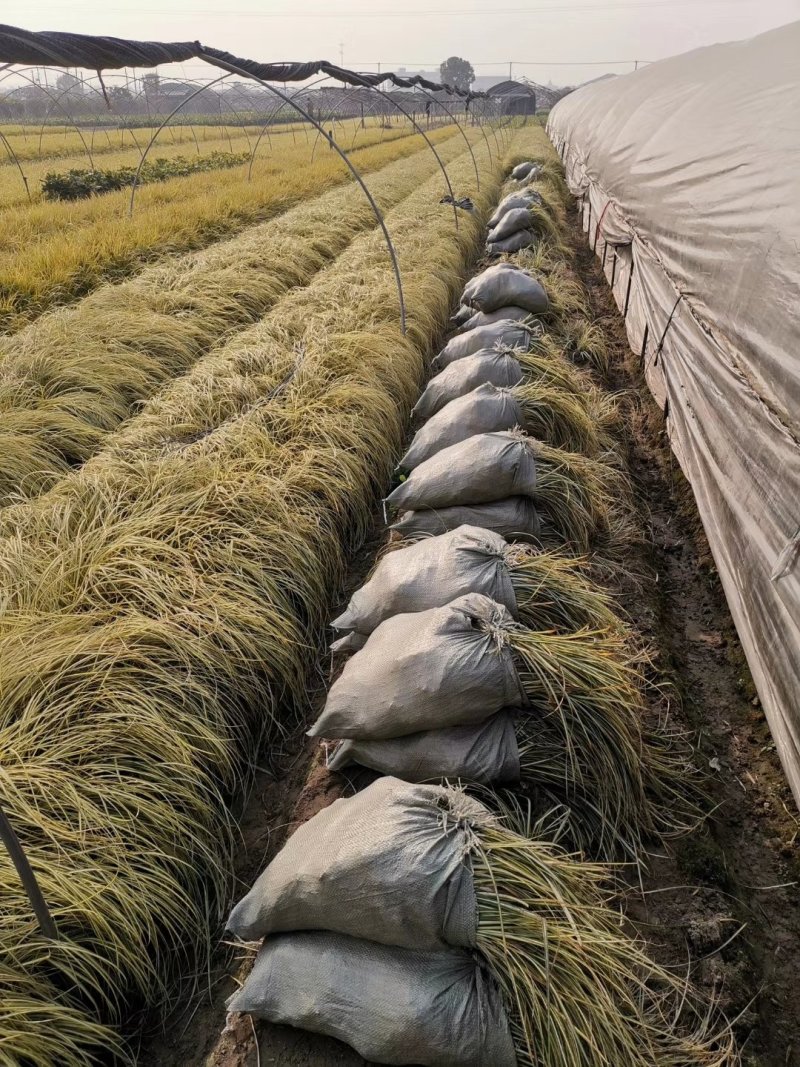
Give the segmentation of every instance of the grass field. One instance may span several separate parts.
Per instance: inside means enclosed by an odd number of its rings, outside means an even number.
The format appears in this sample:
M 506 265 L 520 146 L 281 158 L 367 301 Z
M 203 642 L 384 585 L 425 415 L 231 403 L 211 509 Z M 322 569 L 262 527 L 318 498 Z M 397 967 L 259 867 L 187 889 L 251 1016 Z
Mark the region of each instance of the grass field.
M 86 460 L 125 417 L 168 379 L 183 373 L 218 341 L 262 315 L 289 287 L 308 283 L 315 273 L 337 256 L 358 234 L 376 222 L 361 189 L 350 183 L 305 201 L 276 218 L 201 252 L 170 259 L 119 285 L 103 287 L 73 307 L 51 312 L 0 345 L 0 505 L 9 502 L 16 493 L 37 494 L 71 467 Z M 383 210 L 390 209 L 438 168 L 431 152 L 419 146 L 413 155 L 390 162 L 371 175 L 370 189 Z M 440 142 L 441 157 L 449 161 L 466 151 L 462 139 L 451 131 Z M 454 220 L 449 209 L 436 205 L 439 212 Z
M 130 191 L 124 190 L 70 204 L 37 200 L 28 204 L 16 167 L 7 162 L 0 170 L 0 331 L 13 332 L 45 310 L 83 296 L 105 280 L 123 278 L 140 265 L 161 255 L 197 248 L 348 180 L 347 167 L 321 139 L 314 150 L 314 139 L 283 132 L 270 143 L 262 140 L 249 181 L 247 164 L 226 170 L 195 174 L 144 187 L 137 192 L 134 216 L 128 219 Z M 369 173 L 424 146 L 424 140 L 407 125 L 388 130 L 373 126 L 360 131 L 354 121 L 337 130 L 337 138 L 360 170 Z M 234 135 L 203 143 L 204 155 L 215 149 L 247 151 L 247 137 Z M 100 165 L 137 164 L 139 151 L 134 148 L 108 154 Z M 58 170 L 87 165 L 86 157 L 79 154 L 58 161 Z M 186 142 L 163 149 L 163 156 L 188 155 Z M 25 170 L 40 177 L 54 166 L 47 160 Z M 434 144 L 452 135 L 453 129 L 439 128 L 429 134 Z
M 401 259 L 409 311 L 409 334 L 400 335 L 398 298 L 383 239 L 359 207 L 361 235 L 318 236 L 330 250 L 310 276 L 298 276 L 268 314 L 203 359 L 188 378 L 175 381 L 82 469 L 66 475 L 37 501 L 6 508 L 0 523 L 0 748 L 7 753 L 5 799 L 63 936 L 57 943 L 42 943 L 7 855 L 0 856 L 0 888 L 5 903 L 2 1029 L 6 1055 L 60 1055 L 72 1062 L 88 1062 L 96 1047 L 114 1048 L 116 1037 L 105 1025 L 122 1023 L 139 1003 L 167 1002 L 175 980 L 201 964 L 228 894 L 232 827 L 227 798 L 236 794 L 259 742 L 285 730 L 303 706 L 307 648 L 315 643 L 349 546 L 359 540 L 400 447 L 407 413 L 420 388 L 424 359 L 443 332 L 451 303 L 480 239 L 479 217 L 464 216 L 457 236 L 451 212 L 440 205 L 441 177 L 421 153 L 386 198 L 387 218 Z M 481 213 L 496 194 L 501 173 L 482 152 Z M 474 195 L 471 159 L 454 146 L 450 175 Z

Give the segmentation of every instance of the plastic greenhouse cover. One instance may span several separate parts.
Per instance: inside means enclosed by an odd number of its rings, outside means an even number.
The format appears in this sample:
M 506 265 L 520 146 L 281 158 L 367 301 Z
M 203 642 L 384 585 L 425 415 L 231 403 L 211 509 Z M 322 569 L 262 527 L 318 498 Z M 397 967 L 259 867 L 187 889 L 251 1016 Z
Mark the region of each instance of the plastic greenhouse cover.
M 780 755 L 796 799 L 800 798 L 800 292 L 800 22 L 748 40 L 705 48 L 653 64 L 635 73 L 584 87 L 561 100 L 551 112 L 547 131 L 563 159 L 571 192 L 583 199 L 584 227 L 623 311 L 631 347 L 641 355 L 649 387 L 665 413 L 672 446 L 692 486 L 734 619 Z

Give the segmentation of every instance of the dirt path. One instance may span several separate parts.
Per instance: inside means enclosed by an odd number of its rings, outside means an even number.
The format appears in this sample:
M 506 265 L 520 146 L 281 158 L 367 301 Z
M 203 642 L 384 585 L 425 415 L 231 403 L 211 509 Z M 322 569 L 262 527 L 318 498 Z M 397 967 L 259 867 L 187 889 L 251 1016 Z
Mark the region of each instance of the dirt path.
M 737 640 L 691 496 L 665 441 L 660 413 L 654 407 L 625 341 L 624 328 L 595 260 L 586 247 L 573 214 L 571 236 L 576 267 L 589 292 L 593 314 L 605 322 L 613 356 L 609 387 L 630 393 L 628 458 L 645 535 L 642 547 L 632 554 L 631 570 L 646 577 L 625 582 L 619 592 L 636 625 L 660 651 L 656 669 L 673 688 L 672 715 L 698 737 L 697 763 L 708 770 L 715 816 L 709 823 L 653 859 L 642 892 L 633 892 L 628 909 L 666 962 L 692 960 L 693 979 L 717 994 L 729 1015 L 736 1017 L 746 1067 L 800 1067 L 800 1013 L 796 1010 L 800 968 L 800 867 L 795 844 L 800 822 L 787 788 Z M 283 1027 L 254 1024 L 243 1018 L 226 1034 L 224 1006 L 247 962 L 222 945 L 201 993 L 141 1048 L 140 1063 L 162 1067 L 250 1067 L 271 1064 L 287 1067 L 358 1067 L 366 1062 L 341 1043 Z M 242 850 L 236 875 L 247 888 L 292 829 L 348 788 L 348 782 L 326 774 L 318 749 L 297 734 L 271 767 L 260 772 L 242 817 Z M 378 514 L 374 535 L 353 563 L 341 605 L 362 582 L 383 536 Z M 319 661 L 315 710 L 322 703 L 330 663 Z

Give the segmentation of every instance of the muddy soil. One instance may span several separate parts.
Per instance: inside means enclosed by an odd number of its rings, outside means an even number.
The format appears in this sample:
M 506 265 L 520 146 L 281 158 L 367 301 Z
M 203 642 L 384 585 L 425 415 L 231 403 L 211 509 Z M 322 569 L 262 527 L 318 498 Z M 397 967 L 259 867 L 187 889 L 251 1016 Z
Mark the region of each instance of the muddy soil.
M 575 267 L 587 289 L 593 315 L 603 321 L 613 353 L 608 387 L 626 391 L 627 457 L 636 493 L 643 543 L 632 551 L 629 570 L 638 577 L 618 579 L 622 601 L 639 629 L 659 651 L 655 667 L 659 681 L 669 683 L 671 716 L 696 738 L 696 762 L 708 775 L 713 815 L 705 825 L 652 857 L 641 887 L 633 887 L 626 908 L 665 963 L 691 965 L 692 978 L 716 996 L 735 1023 L 747 1067 L 800 1067 L 800 864 L 796 844 L 800 821 L 783 776 L 738 642 L 689 489 L 669 450 L 660 413 L 654 406 L 626 342 L 623 324 L 593 255 L 588 251 L 573 213 L 570 230 Z M 367 1062 L 341 1043 L 284 1027 L 263 1025 L 242 1017 L 226 1032 L 224 1004 L 248 970 L 252 955 L 221 942 L 210 972 L 163 1029 L 143 1042 L 138 1062 L 159 1067 L 241 1067 L 272 1064 L 284 1067 L 360 1067 Z M 354 785 L 326 772 L 319 749 L 299 732 L 259 775 L 242 815 L 242 840 L 237 877 L 244 892 L 294 827 Z M 384 537 L 378 514 L 373 536 L 354 560 L 339 605 L 361 584 Z M 321 705 L 332 664 L 325 657 L 316 665 L 314 711 Z

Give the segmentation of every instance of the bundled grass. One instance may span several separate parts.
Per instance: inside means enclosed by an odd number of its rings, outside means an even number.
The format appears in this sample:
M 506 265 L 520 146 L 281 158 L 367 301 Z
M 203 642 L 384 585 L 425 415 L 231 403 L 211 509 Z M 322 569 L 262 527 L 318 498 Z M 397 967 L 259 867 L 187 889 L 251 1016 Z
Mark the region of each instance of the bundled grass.
M 628 627 L 616 612 L 613 599 L 605 590 L 587 577 L 585 571 L 588 560 L 569 557 L 557 552 L 544 552 L 522 544 L 510 544 L 505 551 L 504 558 L 515 593 L 520 622 L 534 630 L 576 631 L 591 626 L 625 633 Z
M 589 411 L 587 401 L 583 396 L 534 383 L 514 387 L 511 392 L 522 409 L 525 429 L 534 436 L 556 447 L 593 456 L 609 446 L 610 442 L 593 420 Z
M 373 504 L 401 446 L 406 416 L 418 392 L 425 356 L 445 326 L 448 309 L 480 237 L 478 221 L 465 217 L 459 236 L 438 202 L 438 179 L 430 179 L 388 217 L 405 272 L 409 333 L 401 337 L 393 278 L 380 235 L 363 236 L 307 288 L 287 295 L 269 316 L 188 377 L 195 389 L 177 383 L 127 427 L 124 444 L 104 451 L 36 501 L 6 508 L 0 525 L 0 747 L 3 775 L 14 773 L 9 809 L 64 936 L 63 954 L 53 960 L 37 952 L 28 902 L 12 892 L 0 943 L 14 973 L 2 978 L 5 993 L 18 974 L 48 995 L 55 984 L 70 1008 L 83 1009 L 94 1022 L 120 1023 L 143 1001 L 161 1001 L 178 976 L 202 966 L 210 934 L 226 904 L 231 829 L 227 797 L 239 789 L 262 739 L 289 728 L 304 703 L 306 657 L 327 619 L 329 594 L 342 575 L 346 548 L 367 529 Z M 455 179 L 468 182 L 472 163 L 460 157 L 451 168 Z M 485 162 L 480 211 L 497 183 Z M 0 855 L 0 885 L 12 887 L 14 876 L 7 857 Z
M 247 234 L 195 256 L 152 269 L 122 286 L 100 290 L 74 308 L 49 315 L 0 346 L 0 504 L 8 504 L 18 492 L 33 496 L 47 488 L 69 468 L 86 461 L 129 413 L 165 382 L 188 369 L 215 341 L 257 319 L 291 287 L 306 284 L 359 234 L 374 225 L 374 217 L 360 190 L 350 187 L 328 193 Z M 385 209 L 397 203 L 419 184 L 420 176 L 432 172 L 436 165 L 427 150 L 410 160 L 392 163 L 371 181 L 373 193 Z M 462 150 L 453 139 L 441 147 L 445 159 Z
M 532 204 L 529 210 L 534 232 L 549 243 L 553 253 L 566 253 L 566 248 L 562 243 L 560 228 L 546 202 L 542 205 Z
M 623 630 L 538 631 L 518 626 L 506 630 L 501 638 L 511 647 L 522 684 L 533 710 L 529 723 L 522 723 L 520 740 L 524 778 L 569 812 L 570 838 L 598 856 L 611 857 L 623 854 L 638 863 L 644 852 L 644 840 L 651 836 L 662 837 L 682 833 L 694 827 L 702 817 L 702 798 L 690 760 L 691 753 L 681 735 L 662 726 L 655 729 L 645 726 L 644 682 L 629 635 Z
M 686 983 L 649 959 L 643 945 L 620 930 L 618 917 L 604 897 L 609 874 L 603 867 L 579 864 L 558 850 L 488 822 L 476 829 L 471 862 L 479 908 L 477 948 L 487 960 L 505 996 L 520 1067 L 728 1067 L 737 1061 L 730 1028 L 722 1024 L 713 1033 L 711 1015 Z
M 545 512 L 550 535 L 561 539 L 568 549 L 579 554 L 586 554 L 596 540 L 615 541 L 625 536 L 627 523 L 625 510 L 630 494 L 629 483 L 621 471 L 612 465 L 574 452 L 569 452 L 531 439 L 530 444 L 537 461 L 536 505 Z
M 544 332 L 532 337 L 530 351 L 507 350 L 519 361 L 527 379 L 544 384 L 582 398 L 593 423 L 601 437 L 601 447 L 606 450 L 612 449 L 612 434 L 619 433 L 622 426 L 619 410 L 618 396 L 598 388 L 586 372 L 577 368 L 569 361 L 576 351 L 563 337 L 558 340 L 551 334 Z M 587 334 L 585 341 L 594 345 L 593 337 L 598 336 L 600 340 L 596 349 L 597 359 L 601 361 L 606 358 L 602 353 L 607 351 L 601 330 L 592 327 L 592 334 Z M 596 362 L 595 354 L 579 358 L 578 362 Z
M 504 349 L 519 361 L 527 378 L 576 396 L 581 396 L 591 391 L 593 387 L 591 380 L 582 372 L 567 362 L 563 354 L 558 348 L 552 338 L 546 335 L 532 337 L 530 351 L 526 352 L 511 348 Z
M 564 324 L 560 332 L 566 350 L 576 362 L 589 364 L 602 373 L 607 373 L 610 365 L 610 355 L 605 333 L 597 323 L 592 322 L 585 316 L 577 316 Z
M 568 800 L 589 795 L 602 820 L 598 850 L 608 855 L 618 851 L 621 842 L 627 855 L 636 856 L 643 838 L 656 828 L 646 793 L 649 775 L 641 722 L 643 706 L 639 677 L 634 668 L 626 666 L 627 648 L 618 634 L 586 630 L 563 634 L 516 627 L 503 635 L 513 652 L 524 691 L 532 707 L 531 747 L 525 754 L 527 776 L 541 787 L 556 790 Z

